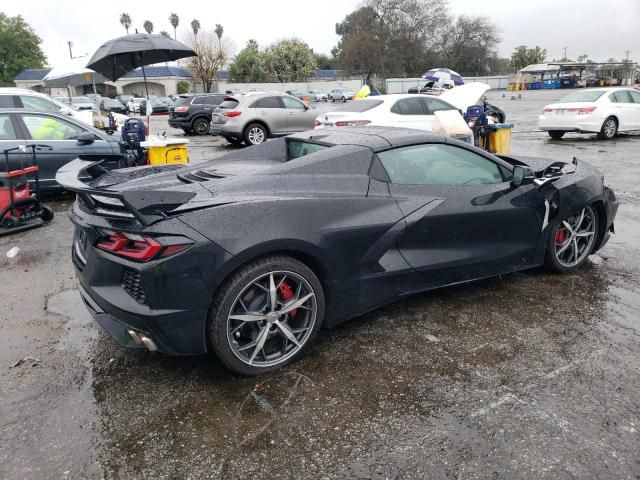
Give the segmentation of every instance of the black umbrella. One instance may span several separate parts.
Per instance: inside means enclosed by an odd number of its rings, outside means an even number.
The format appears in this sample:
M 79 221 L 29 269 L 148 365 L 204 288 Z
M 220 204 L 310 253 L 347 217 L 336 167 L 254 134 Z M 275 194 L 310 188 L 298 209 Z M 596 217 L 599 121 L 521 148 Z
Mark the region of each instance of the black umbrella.
M 137 33 L 124 36 L 107 41 L 96 51 L 87 65 L 87 67 L 103 75 L 113 81 L 117 80 L 138 67 L 142 67 L 147 103 L 149 98 L 146 75 L 144 66 L 164 62 L 172 61 L 197 55 L 192 49 L 169 37 L 158 34 L 141 34 Z M 150 114 L 150 108 L 147 108 L 147 113 Z

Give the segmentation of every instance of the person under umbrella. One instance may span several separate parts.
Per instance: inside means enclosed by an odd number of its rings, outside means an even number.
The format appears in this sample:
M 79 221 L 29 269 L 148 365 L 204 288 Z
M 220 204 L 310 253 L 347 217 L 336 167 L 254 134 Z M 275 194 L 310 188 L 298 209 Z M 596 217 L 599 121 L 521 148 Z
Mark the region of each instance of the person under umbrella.
M 442 85 L 450 85 L 452 84 L 456 86 L 464 84 L 464 81 L 460 75 L 456 72 L 447 68 L 436 68 L 428 71 L 421 78 L 438 83 Z
M 147 130 L 150 130 L 150 115 L 151 109 L 146 74 L 144 67 L 148 65 L 176 60 L 197 55 L 192 49 L 172 38 L 159 34 L 143 34 L 137 33 L 116 38 L 105 42 L 93 55 L 86 67 L 95 71 L 114 81 L 141 66 L 145 87 L 147 110 Z

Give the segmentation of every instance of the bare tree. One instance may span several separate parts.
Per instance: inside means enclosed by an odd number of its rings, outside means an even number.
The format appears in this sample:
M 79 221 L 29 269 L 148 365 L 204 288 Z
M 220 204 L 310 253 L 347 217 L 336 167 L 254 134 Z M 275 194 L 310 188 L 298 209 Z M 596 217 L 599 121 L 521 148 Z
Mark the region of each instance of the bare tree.
M 129 29 L 131 25 L 132 21 L 130 15 L 126 13 L 122 13 L 120 16 L 120 23 L 125 29 L 127 34 L 129 34 Z
M 169 21 L 172 26 L 174 30 L 174 39 L 178 38 L 177 37 L 177 28 L 179 25 L 179 16 L 175 13 L 171 13 L 169 17 Z
M 193 77 L 201 81 L 206 92 L 210 91 L 214 81 L 223 67 L 233 55 L 235 49 L 232 41 L 228 40 L 223 41 L 218 36 L 216 31 L 203 31 L 198 31 L 198 34 L 190 33 L 187 42 L 197 55 L 186 60 L 187 67 L 191 72 Z
M 152 22 L 148 20 L 145 20 L 144 24 L 143 22 L 143 27 L 145 31 L 149 34 L 150 34 L 153 32 L 154 26 Z
M 196 37 L 198 33 L 198 32 L 201 28 L 201 25 L 198 19 L 193 19 L 190 24 L 193 32 Z

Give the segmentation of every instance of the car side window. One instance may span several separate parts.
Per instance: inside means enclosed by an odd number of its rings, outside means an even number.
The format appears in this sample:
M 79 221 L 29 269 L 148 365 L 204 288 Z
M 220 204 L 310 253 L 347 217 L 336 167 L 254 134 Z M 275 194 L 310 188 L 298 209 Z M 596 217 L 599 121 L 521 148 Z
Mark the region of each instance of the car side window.
M 427 111 L 430 115 L 438 111 L 453 110 L 457 110 L 456 108 L 449 104 L 443 101 L 438 99 L 425 97 L 420 97 Z
M 16 107 L 13 95 L 0 95 L 0 108 L 12 108 Z
M 22 118 L 30 135 L 33 140 L 76 140 L 81 133 L 86 130 L 70 122 L 54 117 L 39 115 L 22 115 Z
M 16 140 L 17 136 L 10 117 L 10 116 L 5 114 L 0 116 L 0 140 Z
M 402 115 L 424 115 L 428 113 L 424 109 L 420 97 L 414 97 L 412 98 L 407 98 L 401 99 L 396 102 L 391 109 L 391 112 Z
M 281 97 L 282 102 L 284 103 L 284 107 L 288 109 L 298 109 L 302 110 L 305 109 L 304 104 L 297 100 L 287 97 Z
M 200 97 L 195 97 L 192 103 L 193 104 L 205 104 L 205 97 L 199 96 Z
M 410 185 L 445 185 L 454 186 L 502 183 L 504 179 L 499 165 L 484 157 L 471 151 L 459 147 L 442 144 L 425 144 L 398 148 L 379 153 L 378 157 L 386 170 L 392 183 Z
M 19 95 L 20 99 L 22 102 L 24 108 L 27 109 L 43 111 L 57 112 L 61 109 L 57 105 L 43 98 L 25 95 Z
M 209 96 L 205 98 L 205 103 L 209 105 L 213 105 L 216 106 L 220 104 L 222 102 L 223 98 L 224 97 L 214 96 Z
M 637 104 L 640 104 L 640 92 L 632 90 L 628 91 L 631 97 L 633 102 Z
M 250 108 L 282 108 L 282 106 L 278 98 L 279 97 L 265 97 L 255 101 Z
M 623 90 L 621 91 L 617 91 L 613 93 L 613 97 L 615 98 L 615 102 L 618 103 L 633 103 L 628 92 Z

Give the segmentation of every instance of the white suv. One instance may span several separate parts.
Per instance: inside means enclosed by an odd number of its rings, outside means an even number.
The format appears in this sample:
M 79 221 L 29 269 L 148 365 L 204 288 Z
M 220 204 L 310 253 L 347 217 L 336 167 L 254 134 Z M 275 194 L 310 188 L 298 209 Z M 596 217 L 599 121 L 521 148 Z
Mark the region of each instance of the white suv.
M 64 104 L 53 99 L 46 95 L 31 90 L 18 88 L 0 88 L 0 108 L 23 108 L 35 111 L 52 112 L 65 114 L 93 127 L 93 113 L 90 111 L 77 111 Z

